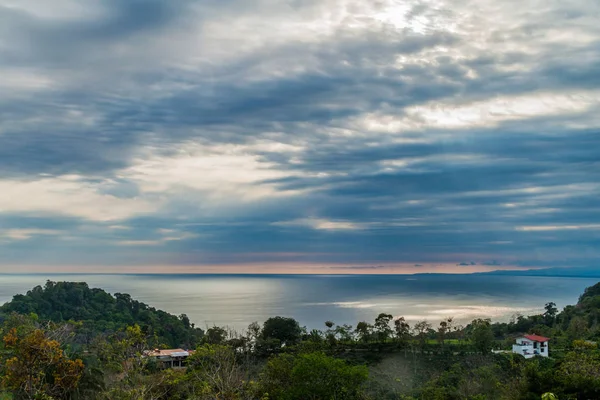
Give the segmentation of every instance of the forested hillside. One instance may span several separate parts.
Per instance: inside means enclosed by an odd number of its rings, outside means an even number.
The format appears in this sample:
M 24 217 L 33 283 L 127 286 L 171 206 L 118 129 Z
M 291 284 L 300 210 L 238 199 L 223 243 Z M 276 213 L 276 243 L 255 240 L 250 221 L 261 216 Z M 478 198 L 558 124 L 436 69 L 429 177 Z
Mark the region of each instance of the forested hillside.
M 25 315 L 35 314 L 42 321 L 47 320 L 57 322 L 76 321 L 82 323 L 82 327 L 78 330 L 79 339 L 88 341 L 98 334 L 118 331 L 137 324 L 148 337 L 152 337 L 158 344 L 164 344 L 173 347 L 180 347 L 191 348 L 198 344 L 203 334 L 202 330 L 193 326 L 185 314 L 178 317 L 135 300 L 128 294 L 117 293 L 113 296 L 101 289 L 88 287 L 87 283 L 81 282 L 54 282 L 48 281 L 44 287 L 37 286 L 23 295 L 17 295 L 9 302 L 0 307 L 0 314 L 8 315 L 13 312 Z
M 493 323 L 488 319 L 476 319 L 464 327 L 447 318 L 435 325 L 427 321 L 419 321 L 411 325 L 403 318 L 381 313 L 374 321 L 360 321 L 354 326 L 325 321 L 322 330 L 308 331 L 292 318 L 273 317 L 261 324 L 253 322 L 245 332 L 235 334 L 222 327 L 213 327 L 204 332 L 193 327 L 184 316 L 178 317 L 154 309 L 121 294 L 112 296 L 99 289 L 91 289 L 84 283 L 48 282 L 44 288 L 38 287 L 2 306 L 2 325 L 0 329 L 0 399 L 181 400 L 185 399 L 270 400 L 377 400 L 382 399 L 411 400 L 515 400 L 554 399 L 565 400 L 600 399 L 600 283 L 585 290 L 577 304 L 559 311 L 553 303 L 548 303 L 542 315 L 517 316 L 508 323 Z M 175 347 L 184 342 L 193 343 L 196 350 L 183 369 L 163 369 L 143 354 L 154 347 Z M 527 333 L 550 337 L 550 357 L 525 358 L 509 351 L 515 338 Z

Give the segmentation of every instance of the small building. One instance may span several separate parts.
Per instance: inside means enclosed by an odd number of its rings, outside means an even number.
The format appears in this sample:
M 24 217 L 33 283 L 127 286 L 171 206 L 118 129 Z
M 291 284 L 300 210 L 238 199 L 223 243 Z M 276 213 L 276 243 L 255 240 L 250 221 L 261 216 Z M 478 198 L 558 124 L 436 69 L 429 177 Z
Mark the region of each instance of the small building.
M 550 339 L 542 336 L 536 335 L 525 335 L 516 339 L 516 344 L 513 344 L 512 349 L 513 353 L 520 354 L 527 358 L 531 358 L 536 356 L 549 357 L 549 348 L 548 343 Z
M 156 349 L 149 351 L 145 351 L 144 356 L 155 360 L 160 368 L 179 368 L 186 367 L 186 361 L 189 356 L 193 354 L 193 350 L 173 349 Z

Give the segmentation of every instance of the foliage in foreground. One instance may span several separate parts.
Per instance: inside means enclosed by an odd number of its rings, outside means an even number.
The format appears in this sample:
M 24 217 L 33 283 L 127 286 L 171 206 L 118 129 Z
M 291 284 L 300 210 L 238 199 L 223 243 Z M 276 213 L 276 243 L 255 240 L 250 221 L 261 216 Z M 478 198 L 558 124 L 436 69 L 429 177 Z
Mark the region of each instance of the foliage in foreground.
M 364 398 L 363 386 L 368 378 L 368 369 L 364 366 L 351 366 L 341 360 L 330 357 L 321 352 L 295 355 L 289 354 L 281 354 L 271 358 L 265 367 L 261 377 L 261 384 L 263 392 L 273 399 L 286 400 L 319 399 L 344 399 L 351 400 Z

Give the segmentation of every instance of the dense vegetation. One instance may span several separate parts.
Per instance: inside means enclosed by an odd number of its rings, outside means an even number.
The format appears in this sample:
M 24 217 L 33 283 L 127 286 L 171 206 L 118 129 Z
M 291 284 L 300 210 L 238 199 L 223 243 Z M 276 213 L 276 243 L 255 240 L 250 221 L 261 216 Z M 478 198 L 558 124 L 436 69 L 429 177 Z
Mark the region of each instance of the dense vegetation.
M 101 289 L 94 288 L 90 289 L 86 283 L 60 282 L 54 282 L 48 281 L 44 287 L 38 286 L 29 291 L 24 295 L 16 295 L 11 302 L 4 304 L 0 309 L 0 313 L 7 315 L 13 312 L 25 315 L 35 314 L 40 320 L 58 322 L 77 321 L 83 324 L 77 331 L 78 339 L 88 341 L 100 333 L 113 332 L 124 329 L 128 326 L 139 325 L 144 333 L 155 340 L 156 344 L 165 344 L 171 347 L 181 347 L 190 348 L 198 344 L 203 334 L 202 330 L 195 327 L 184 313 L 178 317 L 154 308 L 132 299 L 130 295 L 117 293 L 113 296 Z
M 25 295 L 19 295 L 0 308 L 0 378 L 0 399 L 176 399 L 284 400 L 381 399 L 469 400 L 494 399 L 600 399 L 600 352 L 596 343 L 600 338 L 600 283 L 587 289 L 576 304 L 559 312 L 553 303 L 548 303 L 542 315 L 517 316 L 507 323 L 492 323 L 487 319 L 476 319 L 464 327 L 447 318 L 434 327 L 428 321 L 419 321 L 411 326 L 403 318 L 381 313 L 373 322 L 361 321 L 355 327 L 326 321 L 323 330 L 308 331 L 292 318 L 272 317 L 262 324 L 252 323 L 244 334 L 235 334 L 221 327 L 213 327 L 204 332 L 194 327 L 184 315 L 177 317 L 138 302 L 123 294 L 111 295 L 99 289 L 90 289 L 85 283 L 49 282 L 43 287 L 36 287 Z M 533 333 L 551 337 L 550 358 L 525 359 L 519 355 L 491 351 L 509 348 L 516 337 L 525 333 Z M 144 351 L 157 347 L 192 347 L 197 350 L 188 360 L 186 368 L 162 370 L 147 357 L 143 357 Z

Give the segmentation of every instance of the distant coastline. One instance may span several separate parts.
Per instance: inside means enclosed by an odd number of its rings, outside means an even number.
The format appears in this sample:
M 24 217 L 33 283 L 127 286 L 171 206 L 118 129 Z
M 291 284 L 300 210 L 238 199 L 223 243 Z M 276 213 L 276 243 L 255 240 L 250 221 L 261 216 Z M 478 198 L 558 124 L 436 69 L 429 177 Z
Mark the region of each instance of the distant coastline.
M 266 277 L 271 276 L 275 277 L 312 276 L 379 276 L 383 275 L 396 276 L 474 276 L 488 275 L 517 276 L 557 277 L 574 278 L 600 278 L 600 267 L 575 267 L 571 268 L 559 267 L 550 267 L 548 268 L 541 268 L 521 270 L 497 270 L 481 272 L 455 273 L 428 272 L 410 273 L 363 273 L 355 271 L 342 273 L 322 272 L 324 273 L 262 273 L 252 272 L 246 273 L 240 272 L 224 273 L 206 272 L 188 273 L 166 272 L 162 273 L 156 272 L 148 273 L 138 272 L 49 272 L 0 272 L 0 276 L 70 276 L 74 275 L 89 276 L 112 276 L 116 275 L 131 276 L 145 276 L 149 277 L 156 276 L 225 276 Z

